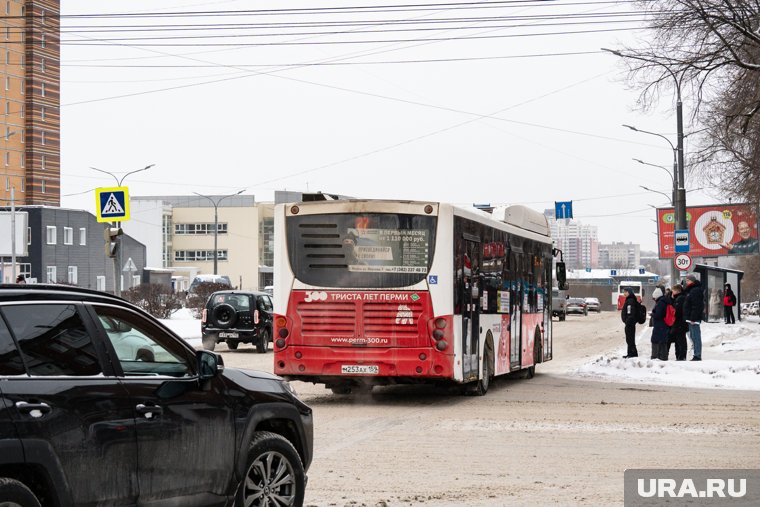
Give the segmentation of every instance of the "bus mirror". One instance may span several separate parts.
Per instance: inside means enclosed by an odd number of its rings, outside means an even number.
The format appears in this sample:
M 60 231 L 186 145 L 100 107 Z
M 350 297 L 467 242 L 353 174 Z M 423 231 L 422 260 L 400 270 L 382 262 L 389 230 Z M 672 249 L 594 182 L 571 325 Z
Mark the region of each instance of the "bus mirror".
M 557 285 L 560 290 L 567 290 L 568 288 L 566 277 L 566 267 L 564 262 L 558 261 L 556 264 L 556 273 Z

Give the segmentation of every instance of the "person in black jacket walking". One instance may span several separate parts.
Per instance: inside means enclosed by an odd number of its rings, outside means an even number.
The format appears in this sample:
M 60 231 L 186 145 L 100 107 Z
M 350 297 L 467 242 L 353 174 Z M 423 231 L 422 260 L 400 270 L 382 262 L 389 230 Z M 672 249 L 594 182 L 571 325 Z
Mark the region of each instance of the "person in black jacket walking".
M 704 316 L 704 299 L 703 290 L 700 282 L 693 273 L 686 276 L 686 284 L 685 299 L 683 308 L 684 320 L 688 324 L 689 336 L 693 344 L 693 354 L 692 361 L 701 361 L 702 344 L 701 339 L 701 331 L 700 324 Z
M 670 327 L 669 338 L 669 344 L 674 342 L 676 360 L 681 361 L 686 359 L 687 351 L 687 347 L 686 334 L 688 330 L 688 326 L 684 318 L 684 308 L 685 296 L 681 284 L 677 284 L 672 287 L 672 303 L 675 309 L 675 323 Z
M 621 310 L 621 319 L 625 325 L 625 334 L 627 346 L 627 353 L 623 358 L 630 358 L 637 357 L 638 355 L 635 338 L 636 333 L 635 328 L 637 321 L 639 303 L 632 289 L 626 288 L 625 290 L 627 294 L 624 305 Z

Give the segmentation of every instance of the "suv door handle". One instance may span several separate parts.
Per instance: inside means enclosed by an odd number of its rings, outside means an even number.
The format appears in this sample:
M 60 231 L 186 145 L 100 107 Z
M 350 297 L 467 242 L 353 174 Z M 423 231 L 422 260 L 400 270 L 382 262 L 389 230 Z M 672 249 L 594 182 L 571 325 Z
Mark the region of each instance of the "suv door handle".
M 38 418 L 42 417 L 45 414 L 50 413 L 52 409 L 48 404 L 44 403 L 30 403 L 22 401 L 18 401 L 15 405 L 19 412 L 23 414 L 29 414 L 31 417 Z
M 163 409 L 159 406 L 153 405 L 137 404 L 136 409 L 137 413 L 144 415 L 146 419 L 150 419 L 155 415 L 160 415 L 163 413 Z

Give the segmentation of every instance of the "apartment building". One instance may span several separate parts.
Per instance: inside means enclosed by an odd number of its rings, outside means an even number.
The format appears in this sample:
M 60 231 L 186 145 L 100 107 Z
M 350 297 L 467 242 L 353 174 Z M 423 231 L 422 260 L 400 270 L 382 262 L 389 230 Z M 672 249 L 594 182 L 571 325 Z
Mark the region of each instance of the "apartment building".
M 600 267 L 605 268 L 637 268 L 641 263 L 640 248 L 639 244 L 619 242 L 614 242 L 610 244 L 602 244 L 599 246 L 600 262 Z
M 0 2 L 0 41 L 2 45 L 0 56 L 0 106 L 2 121 L 0 125 L 0 165 L 2 172 L 0 179 L 0 203 L 7 205 L 12 198 L 17 205 L 60 205 L 60 43 L 59 2 L 38 0 L 8 0 Z
M 547 209 L 544 213 L 548 220 L 552 232 L 552 236 L 555 246 L 562 250 L 564 260 L 568 269 L 599 268 L 599 251 L 598 230 L 597 226 L 587 225 L 572 219 L 565 219 L 555 220 L 555 209 Z
M 172 269 L 175 290 L 186 290 L 194 277 L 199 274 L 213 274 L 216 254 L 216 274 L 228 276 L 235 287 L 250 290 L 262 289 L 272 283 L 273 247 L 273 203 L 257 203 L 253 195 L 190 195 L 186 196 L 134 196 L 130 198 L 131 220 L 122 224 L 125 231 L 147 245 L 149 266 Z

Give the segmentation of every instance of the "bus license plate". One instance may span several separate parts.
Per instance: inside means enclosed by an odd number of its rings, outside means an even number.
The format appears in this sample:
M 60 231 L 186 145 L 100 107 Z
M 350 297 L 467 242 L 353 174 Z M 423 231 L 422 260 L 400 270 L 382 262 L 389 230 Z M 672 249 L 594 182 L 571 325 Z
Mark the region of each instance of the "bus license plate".
M 346 374 L 379 374 L 379 366 L 375 365 L 341 365 L 341 373 Z
M 239 338 L 239 333 L 237 332 L 219 332 L 219 337 L 222 338 Z

